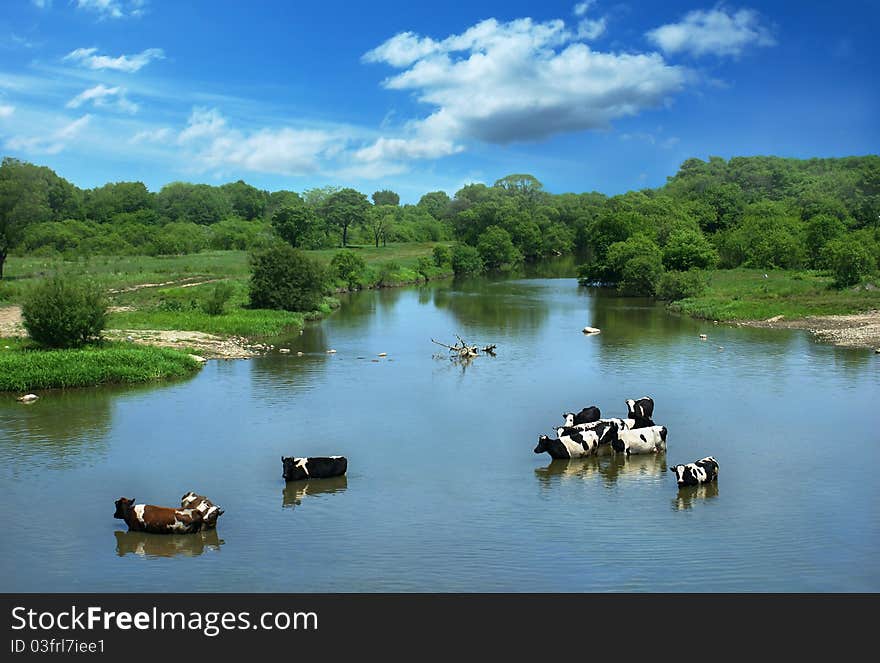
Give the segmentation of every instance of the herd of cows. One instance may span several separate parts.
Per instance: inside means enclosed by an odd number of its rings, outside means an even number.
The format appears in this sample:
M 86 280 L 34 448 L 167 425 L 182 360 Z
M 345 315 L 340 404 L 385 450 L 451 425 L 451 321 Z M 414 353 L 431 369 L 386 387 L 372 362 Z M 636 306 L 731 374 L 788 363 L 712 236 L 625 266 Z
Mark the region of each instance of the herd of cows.
M 554 459 L 570 459 L 598 455 L 604 451 L 629 455 L 665 452 L 667 447 L 667 427 L 653 424 L 654 401 L 649 397 L 626 400 L 628 411 L 626 419 L 611 418 L 603 419 L 597 406 L 589 406 L 576 413 L 564 413 L 564 425 L 556 428 L 556 439 L 541 434 L 535 453 L 547 453 Z M 189 491 L 181 499 L 180 508 L 135 504 L 135 499 L 122 497 L 116 500 L 114 518 L 124 520 L 130 531 L 170 534 L 186 534 L 215 529 L 219 518 L 225 511 L 204 496 Z M 337 477 L 345 475 L 348 463 L 344 456 L 324 457 L 282 457 L 283 477 L 286 481 L 296 481 Z M 712 456 L 691 463 L 675 465 L 668 469 L 674 472 L 679 487 L 705 484 L 717 480 L 718 464 Z
M 584 407 L 579 413 L 563 413 L 565 424 L 556 428 L 556 438 L 541 435 L 533 453 L 547 453 L 554 459 L 570 459 L 597 455 L 604 451 L 628 455 L 666 452 L 668 428 L 653 424 L 654 401 L 648 396 L 637 399 L 626 400 L 628 411 L 626 419 L 612 418 L 602 419 L 600 409 L 595 406 Z M 702 484 L 717 480 L 719 463 L 711 456 L 686 464 L 680 464 L 668 468 L 674 472 L 679 487 Z

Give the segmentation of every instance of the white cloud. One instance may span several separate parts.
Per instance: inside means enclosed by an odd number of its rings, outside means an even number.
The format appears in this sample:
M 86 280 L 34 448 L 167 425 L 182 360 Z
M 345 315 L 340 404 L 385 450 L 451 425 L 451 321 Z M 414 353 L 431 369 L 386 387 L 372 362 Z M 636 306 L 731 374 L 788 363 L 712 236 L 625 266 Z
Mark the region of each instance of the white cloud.
M 643 54 L 606 53 L 592 50 L 558 20 L 538 23 L 526 18 L 502 24 L 492 18 L 439 42 L 410 33 L 395 36 L 364 56 L 365 61 L 386 63 L 406 70 L 383 82 L 387 89 L 414 91 L 418 100 L 436 108 L 431 115 L 406 125 L 406 141 L 377 143 L 358 152 L 360 158 L 387 156 L 432 158 L 441 152 L 439 145 L 451 145 L 447 153 L 461 149 L 460 141 L 472 139 L 490 143 L 504 143 L 542 139 L 555 134 L 608 127 L 611 120 L 662 105 L 670 95 L 682 89 L 687 70 L 667 64 L 659 53 Z
M 89 123 L 92 116 L 87 114 L 62 126 L 54 132 L 48 135 L 30 136 L 15 136 L 6 141 L 6 148 L 13 150 L 18 150 L 38 154 L 57 154 L 66 148 L 68 144 L 78 136 Z
M 99 84 L 84 91 L 69 101 L 65 106 L 69 108 L 77 108 L 86 103 L 91 102 L 95 107 L 106 108 L 115 108 L 121 111 L 133 114 L 138 111 L 138 105 L 128 100 L 126 96 L 126 89 L 119 87 L 108 87 L 102 84 Z
M 594 4 L 594 0 L 586 0 L 575 5 L 573 9 L 573 14 L 580 19 L 577 26 L 577 38 L 590 41 L 597 38 L 605 32 L 607 25 L 607 21 L 606 17 L 601 17 L 597 19 L 593 19 L 587 18 L 587 13 Z
M 70 60 L 84 67 L 97 70 L 108 69 L 132 73 L 136 72 L 155 59 L 164 59 L 164 51 L 159 48 L 149 48 L 137 54 L 114 57 L 97 54 L 97 48 L 78 48 L 66 55 L 63 60 Z
M 143 130 L 138 132 L 128 140 L 132 144 L 147 143 L 166 143 L 172 139 L 173 133 L 171 129 L 166 127 L 162 127 L 154 130 Z
M 117 19 L 129 17 L 141 17 L 145 11 L 147 0 L 76 0 L 77 9 L 88 11 L 98 14 L 100 19 L 110 18 Z M 35 4 L 39 1 L 40 0 L 35 0 Z
M 578 17 L 584 16 L 592 5 L 594 4 L 594 0 L 586 0 L 579 3 L 574 6 L 573 11 L 574 15 Z
M 684 52 L 697 56 L 712 54 L 719 56 L 739 56 L 747 46 L 772 46 L 776 43 L 768 27 L 762 24 L 760 17 L 756 11 L 749 9 L 742 9 L 730 14 L 723 8 L 718 7 L 710 10 L 694 10 L 685 15 L 680 22 L 663 25 L 645 34 L 647 38 L 669 55 Z
M 316 172 L 323 160 L 335 158 L 343 148 L 345 140 L 341 135 L 318 129 L 297 129 L 286 127 L 275 129 L 262 129 L 248 133 L 229 127 L 227 122 L 216 109 L 197 108 L 193 110 L 186 128 L 178 134 L 178 143 L 191 150 L 194 161 L 206 170 L 227 170 L 231 168 L 242 168 L 250 171 L 288 175 L 300 175 Z
M 46 9 L 52 6 L 52 0 L 31 0 L 31 3 L 35 6 L 40 9 Z
M 0 118 L 7 118 L 11 116 L 15 111 L 15 107 L 11 105 L 0 105 Z

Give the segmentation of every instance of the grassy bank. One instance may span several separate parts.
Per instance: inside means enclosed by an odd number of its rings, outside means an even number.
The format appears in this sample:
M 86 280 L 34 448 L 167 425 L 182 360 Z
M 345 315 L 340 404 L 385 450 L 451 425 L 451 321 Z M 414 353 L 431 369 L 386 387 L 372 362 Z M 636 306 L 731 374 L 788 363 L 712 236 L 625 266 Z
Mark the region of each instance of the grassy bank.
M 860 286 L 838 290 L 832 287 L 830 277 L 811 271 L 734 269 L 730 270 L 717 270 L 709 273 L 709 287 L 703 295 L 670 303 L 670 308 L 699 318 L 723 321 L 750 320 L 763 320 L 780 315 L 790 319 L 819 315 L 836 315 L 862 312 L 880 308 L 880 289 L 866 289 Z
M 93 256 L 72 260 L 23 256 L 9 257 L 4 279 L 0 283 L 0 306 L 20 303 L 26 289 L 45 276 L 61 270 L 67 273 L 87 275 L 90 280 L 96 280 L 108 291 L 114 311 L 109 320 L 109 329 L 145 329 L 197 331 L 223 336 L 230 335 L 252 337 L 276 336 L 302 327 L 305 320 L 321 318 L 339 304 L 337 300 L 328 296 L 318 311 L 302 313 L 248 308 L 248 287 L 250 275 L 247 251 L 211 251 L 181 256 Z M 402 243 L 377 248 L 372 246 L 353 246 L 348 248 L 363 258 L 367 266 L 361 283 L 362 287 L 388 287 L 424 281 L 426 276 L 418 270 L 420 258 L 430 258 L 437 243 Z M 232 285 L 233 293 L 222 315 L 209 315 L 202 310 L 201 305 L 219 280 Z M 323 264 L 328 264 L 339 249 L 326 249 L 306 252 Z M 451 269 L 432 267 L 427 270 L 427 278 L 444 278 L 452 275 Z M 337 291 L 345 290 L 345 284 L 339 280 L 334 286 Z
M 22 339 L 0 339 L 0 391 L 24 392 L 41 389 L 75 387 L 122 383 L 140 383 L 163 379 L 184 377 L 198 370 L 200 363 L 185 353 L 175 350 L 128 344 L 107 344 L 79 349 L 51 350 L 36 349 L 30 342 Z

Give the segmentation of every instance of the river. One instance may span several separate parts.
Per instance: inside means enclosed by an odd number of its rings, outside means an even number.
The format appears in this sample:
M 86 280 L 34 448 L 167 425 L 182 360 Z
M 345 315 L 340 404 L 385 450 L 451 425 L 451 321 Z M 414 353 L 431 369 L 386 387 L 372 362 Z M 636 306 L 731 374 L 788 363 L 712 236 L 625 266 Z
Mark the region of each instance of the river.
M 0 398 L 0 590 L 7 592 L 86 592 L 244 591 L 267 592 L 513 592 L 680 591 L 864 592 L 880 590 L 879 373 L 873 353 L 815 343 L 806 332 L 732 328 L 670 314 L 660 305 L 578 285 L 572 278 L 523 278 L 470 281 L 356 293 L 331 317 L 278 344 L 292 350 L 250 360 L 211 361 L 192 380 L 148 386 L 49 391 L 35 405 L 21 406 L 10 394 Z M 605 416 L 625 416 L 625 399 L 647 394 L 655 398 L 655 421 L 668 427 L 668 451 L 660 456 L 557 461 L 532 453 L 538 437 L 560 423 L 562 413 L 596 403 Z M 112 518 L 116 497 L 169 506 L 191 489 L 206 495 L 226 510 L 215 533 L 167 536 L 128 533 L 123 522 Z M 347 455 L 350 471 L 343 479 L 284 484 L 281 455 Z M 668 467 L 710 455 L 721 465 L 717 486 L 679 490 Z M 452 342 L 457 334 L 478 344 L 497 343 L 497 357 L 478 357 L 465 367 L 448 360 L 430 338 Z M 597 336 L 582 335 L 585 324 L 603 329 Z

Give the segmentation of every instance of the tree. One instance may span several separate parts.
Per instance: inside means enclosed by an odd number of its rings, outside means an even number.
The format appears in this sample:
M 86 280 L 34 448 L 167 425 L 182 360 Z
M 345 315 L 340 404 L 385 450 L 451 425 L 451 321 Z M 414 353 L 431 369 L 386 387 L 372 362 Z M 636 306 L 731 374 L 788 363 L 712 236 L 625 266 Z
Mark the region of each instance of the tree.
M 262 217 L 268 202 L 268 193 L 245 183 L 242 179 L 232 183 L 224 184 L 220 188 L 226 195 L 234 213 L 241 218 L 251 220 Z
M 834 276 L 835 284 L 840 288 L 856 284 L 865 276 L 873 272 L 877 266 L 876 261 L 867 248 L 861 244 L 847 239 L 836 239 L 829 242 L 825 247 L 823 253 L 823 260 L 828 266 Z
M 393 191 L 387 190 L 381 190 L 373 193 L 372 198 L 374 205 L 379 206 L 398 206 L 400 201 L 399 195 Z
M 38 167 L 6 157 L 0 166 L 0 278 L 2 278 L 4 264 L 10 250 L 16 247 L 22 240 L 25 229 L 31 224 L 52 221 L 54 216 L 52 208 L 49 203 L 49 178 Z
M 437 267 L 442 267 L 451 264 L 452 255 L 449 247 L 444 245 L 434 246 L 432 253 L 434 265 Z
M 489 226 L 480 237 L 477 245 L 477 249 L 485 266 L 491 269 L 495 269 L 513 265 L 521 261 L 522 256 L 513 244 L 510 234 L 500 226 Z
M 22 305 L 22 317 L 24 326 L 31 338 L 39 344 L 49 347 L 77 347 L 99 338 L 106 323 L 107 313 L 107 302 L 102 289 L 93 281 L 67 276 L 55 275 L 40 282 L 26 295 Z
M 626 262 L 623 267 L 618 285 L 618 290 L 623 293 L 633 295 L 652 296 L 656 294 L 658 286 L 663 275 L 663 268 L 661 260 L 658 254 L 644 254 L 635 256 Z
M 218 188 L 203 184 L 193 184 L 181 182 L 174 182 L 163 187 L 157 195 L 157 205 L 159 213 L 168 221 L 187 221 L 203 225 L 213 224 L 232 214 L 232 207 L 226 195 Z
M 342 232 L 342 247 L 347 246 L 348 231 L 350 227 L 361 225 L 365 222 L 370 205 L 365 195 L 351 188 L 345 188 L 330 195 L 322 202 L 319 208 L 319 213 L 324 219 L 328 226 L 340 228 Z
M 369 209 L 366 218 L 368 227 L 375 243 L 377 249 L 381 240 L 386 240 L 387 232 L 392 225 L 400 209 L 390 205 L 383 205 L 381 206 L 375 206 Z
M 293 247 L 316 248 L 320 245 L 320 226 L 318 217 L 312 208 L 302 204 L 297 205 L 286 205 L 276 210 L 272 217 L 271 224 L 276 233 Z
M 449 206 L 451 201 L 448 195 L 445 191 L 435 191 L 424 194 L 420 199 L 417 206 L 426 211 L 433 217 L 438 220 L 446 218 Z
M 326 281 L 326 274 L 322 265 L 288 244 L 279 243 L 265 250 L 253 254 L 251 258 L 252 274 L 250 284 L 250 303 L 255 308 L 264 308 L 306 312 L 316 310 L 321 304 Z
M 155 198 L 142 182 L 118 182 L 107 184 L 101 187 L 85 191 L 83 205 L 87 218 L 103 223 L 110 222 L 119 214 L 142 212 L 146 211 L 154 219 Z
M 505 192 L 518 198 L 526 204 L 530 206 L 535 204 L 543 194 L 543 184 L 536 178 L 529 174 L 511 174 L 496 181 L 493 186 L 504 190 Z
M 605 263 L 605 278 L 612 282 L 619 282 L 624 279 L 624 273 L 628 263 L 638 257 L 646 257 L 649 264 L 660 264 L 662 269 L 662 252 L 655 242 L 645 235 L 641 234 L 633 236 L 622 242 L 617 242 L 609 247 Z
M 805 241 L 812 267 L 823 267 L 821 258 L 823 249 L 828 242 L 846 235 L 846 228 L 844 224 L 839 218 L 826 214 L 819 214 L 812 217 L 806 222 Z
M 711 269 L 717 264 L 718 258 L 717 252 L 700 231 L 693 229 L 681 229 L 671 233 L 663 250 L 663 264 L 666 269 L 680 271 L 687 271 L 691 269 Z
M 363 258 L 350 250 L 344 250 L 336 253 L 332 259 L 330 264 L 330 268 L 334 275 L 344 281 L 350 290 L 354 290 L 363 274 L 366 268 L 366 264 Z
M 464 244 L 456 244 L 453 248 L 451 254 L 451 264 L 453 271 L 456 275 L 477 274 L 483 271 L 484 266 L 478 250 L 474 247 Z

